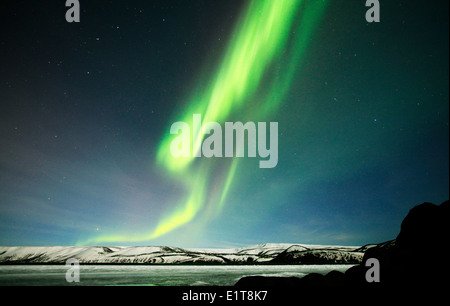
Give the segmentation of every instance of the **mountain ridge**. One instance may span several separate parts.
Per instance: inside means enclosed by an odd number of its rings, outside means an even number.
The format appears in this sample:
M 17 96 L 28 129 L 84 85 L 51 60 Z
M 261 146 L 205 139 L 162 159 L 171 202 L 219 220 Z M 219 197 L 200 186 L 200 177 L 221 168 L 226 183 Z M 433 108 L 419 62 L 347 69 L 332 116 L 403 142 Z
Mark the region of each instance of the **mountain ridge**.
M 224 249 L 202 249 L 159 246 L 123 247 L 101 246 L 92 246 L 78 247 L 74 246 L 24 247 L 0 247 L 0 265 L 24 264 L 64 264 L 68 259 L 75 258 L 82 264 L 172 264 L 284 264 L 296 264 L 303 263 L 297 259 L 302 257 L 302 252 L 307 252 L 307 256 L 313 263 L 359 264 L 362 260 L 364 253 L 358 251 L 360 247 L 348 246 L 305 245 L 297 244 L 279 244 L 271 243 L 238 248 Z M 343 260 L 344 256 L 348 260 Z

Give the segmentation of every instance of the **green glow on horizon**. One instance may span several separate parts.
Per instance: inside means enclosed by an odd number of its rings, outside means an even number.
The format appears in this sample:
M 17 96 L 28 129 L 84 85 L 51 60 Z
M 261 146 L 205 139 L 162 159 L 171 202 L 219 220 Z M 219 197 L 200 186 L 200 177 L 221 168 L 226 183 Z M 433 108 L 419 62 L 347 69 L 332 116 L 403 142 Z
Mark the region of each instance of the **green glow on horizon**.
M 292 83 L 310 42 L 313 31 L 322 16 L 328 0 L 252 0 L 236 26 L 235 30 L 216 72 L 209 80 L 202 92 L 183 106 L 184 113 L 175 120 L 192 124 L 192 114 L 202 114 L 202 123 L 211 122 L 225 123 L 231 114 L 239 114 L 254 121 L 261 121 L 277 111 Z M 193 220 L 207 204 L 212 205 L 212 210 L 216 215 L 222 210 L 237 173 L 238 159 L 229 159 L 224 171 L 217 171 L 217 167 L 211 166 L 211 160 L 193 157 L 175 158 L 170 154 L 170 144 L 177 135 L 168 135 L 162 139 L 157 150 L 156 163 L 176 182 L 185 189 L 185 196 L 177 207 L 160 221 L 154 230 L 149 233 L 141 235 L 109 235 L 91 239 L 86 243 L 115 242 L 134 242 L 151 240 L 168 233 Z M 260 88 L 269 71 L 275 64 L 279 65 L 280 74 L 272 77 L 268 87 Z M 194 131 L 192 147 L 194 152 L 200 150 L 204 135 L 199 131 Z M 220 191 L 212 195 L 207 185 L 219 176 L 221 186 Z M 251 98 L 258 101 L 258 107 L 244 107 Z

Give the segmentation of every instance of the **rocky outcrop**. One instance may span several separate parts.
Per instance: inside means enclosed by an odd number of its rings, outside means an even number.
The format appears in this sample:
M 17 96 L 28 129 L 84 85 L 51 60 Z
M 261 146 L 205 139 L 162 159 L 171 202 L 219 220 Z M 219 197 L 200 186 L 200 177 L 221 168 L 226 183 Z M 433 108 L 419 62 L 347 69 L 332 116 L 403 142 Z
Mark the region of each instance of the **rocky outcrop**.
M 445 284 L 449 269 L 446 262 L 447 252 L 445 248 L 448 238 L 450 215 L 450 205 L 448 201 L 440 205 L 425 203 L 412 208 L 401 224 L 401 230 L 396 239 L 379 244 L 366 245 L 344 256 L 360 253 L 364 254 L 362 262 L 347 270 L 344 274 L 334 271 L 324 276 L 317 274 L 310 274 L 301 279 L 289 278 L 275 278 L 247 277 L 240 280 L 236 285 L 241 287 L 266 286 L 289 286 L 298 288 L 308 286 L 345 287 L 349 288 L 375 286 L 387 288 L 393 287 L 400 288 L 420 288 L 427 287 L 440 288 Z M 297 250 L 290 252 L 288 248 L 285 252 L 280 253 L 277 257 L 279 261 L 298 261 L 298 263 L 312 263 L 307 250 Z M 367 283 L 366 275 L 370 267 L 366 267 L 366 262 L 373 258 L 377 259 L 380 266 L 380 283 Z M 332 253 L 328 253 L 326 258 L 332 258 Z M 335 253 L 334 255 L 342 256 L 343 254 Z
M 353 284 L 357 283 L 362 284 L 365 282 L 365 272 L 368 270 L 364 263 L 370 258 L 375 258 L 379 260 L 380 266 L 380 275 L 381 283 L 388 285 L 394 285 L 403 284 L 407 286 L 413 286 L 423 284 L 440 286 L 442 279 L 443 271 L 447 271 L 445 242 L 448 241 L 448 224 L 450 217 L 449 202 L 447 201 L 440 205 L 436 205 L 431 203 L 424 203 L 412 208 L 401 224 L 401 231 L 395 240 L 372 247 L 368 248 L 364 256 L 362 264 L 351 268 L 346 273 L 348 280 Z
M 345 286 L 345 274 L 341 272 L 336 271 L 332 271 L 327 274 L 323 275 L 316 273 L 311 273 L 306 276 L 302 278 L 294 277 L 272 277 L 254 276 L 250 276 L 242 278 L 236 283 L 236 287 L 249 288 L 268 288 L 272 287 L 279 288 L 285 288 L 308 287 L 314 287 L 318 286 L 322 287 L 337 288 Z

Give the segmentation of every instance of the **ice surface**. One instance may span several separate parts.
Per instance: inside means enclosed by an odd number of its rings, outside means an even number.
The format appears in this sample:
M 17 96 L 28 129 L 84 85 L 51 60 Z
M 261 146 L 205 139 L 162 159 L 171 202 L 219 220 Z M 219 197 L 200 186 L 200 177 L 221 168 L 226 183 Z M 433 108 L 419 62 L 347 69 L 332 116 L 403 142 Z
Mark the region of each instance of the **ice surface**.
M 29 285 L 34 286 L 64 286 L 68 285 L 95 286 L 109 286 L 113 285 L 126 286 L 130 285 L 137 286 L 233 286 L 241 278 L 247 276 L 266 276 L 283 277 L 290 276 L 301 277 L 311 273 L 318 273 L 324 275 L 333 270 L 344 272 L 352 265 L 297 265 L 229 266 L 218 265 L 212 266 L 180 266 L 130 265 L 81 265 L 80 270 L 80 283 L 67 283 L 65 277 L 67 267 L 60 265 L 12 265 L 10 266 L 0 266 L 0 286 L 10 285 L 15 286 Z

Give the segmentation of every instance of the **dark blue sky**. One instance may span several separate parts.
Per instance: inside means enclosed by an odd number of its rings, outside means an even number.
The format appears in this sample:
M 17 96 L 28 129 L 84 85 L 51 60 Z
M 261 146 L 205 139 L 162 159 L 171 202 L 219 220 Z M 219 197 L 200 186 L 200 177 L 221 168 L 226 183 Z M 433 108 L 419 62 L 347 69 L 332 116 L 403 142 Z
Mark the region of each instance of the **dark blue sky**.
M 140 235 L 153 229 L 186 195 L 155 161 L 159 143 L 168 133 L 175 114 L 185 112 L 185 103 L 205 79 L 204 75 L 214 74 L 242 12 L 250 1 L 225 0 L 159 1 L 81 1 L 81 23 L 68 25 L 64 17 L 67 9 L 61 1 L 3 1 L 0 5 L 0 53 L 2 60 L 0 75 L 0 245 L 73 245 L 97 236 L 120 235 Z M 395 239 L 403 218 L 412 207 L 426 201 L 439 204 L 449 198 L 449 80 L 448 1 L 382 1 L 382 18 L 380 24 L 367 24 L 365 1 L 332 0 L 310 40 L 304 59 L 279 109 L 269 119 L 280 123 L 279 163 L 275 169 L 258 169 L 256 160 L 246 159 L 240 162 L 224 207 L 218 214 L 208 206 L 188 223 L 157 239 L 137 242 L 118 241 L 114 244 L 152 244 L 188 247 L 224 247 L 270 242 L 358 245 Z M 218 190 L 213 175 L 205 193 L 207 198 Z M 238 112 L 233 118 L 240 121 Z

